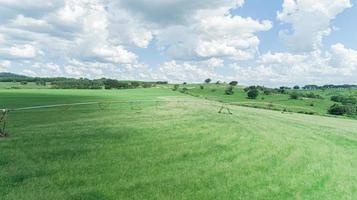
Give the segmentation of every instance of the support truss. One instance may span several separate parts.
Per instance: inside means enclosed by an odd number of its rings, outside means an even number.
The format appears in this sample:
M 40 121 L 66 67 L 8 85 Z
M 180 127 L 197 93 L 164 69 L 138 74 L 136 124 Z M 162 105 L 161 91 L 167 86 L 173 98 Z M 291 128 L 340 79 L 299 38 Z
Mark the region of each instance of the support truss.
M 7 136 L 6 129 L 6 124 L 7 116 L 9 112 L 9 110 L 7 109 L 3 109 L 1 110 L 0 111 L 0 137 L 5 137 Z
M 218 112 L 219 114 L 223 114 L 223 111 L 226 110 L 227 112 L 227 114 L 233 114 L 227 105 L 223 103 L 222 106 L 221 106 L 219 111 Z

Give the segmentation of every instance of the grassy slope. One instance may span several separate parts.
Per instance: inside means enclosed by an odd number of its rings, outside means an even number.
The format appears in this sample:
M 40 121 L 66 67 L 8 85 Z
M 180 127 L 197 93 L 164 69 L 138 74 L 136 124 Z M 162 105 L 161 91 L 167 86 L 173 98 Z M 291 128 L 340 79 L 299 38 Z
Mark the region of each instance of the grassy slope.
M 151 103 L 140 105 L 144 110 L 131 110 L 129 105 L 111 105 L 110 110 L 100 111 L 95 106 L 79 107 L 64 111 L 56 109 L 17 113 L 12 113 L 10 117 L 10 138 L 0 140 L 0 199 L 187 199 L 289 199 L 293 198 L 310 199 L 353 199 L 357 194 L 357 123 L 353 120 L 346 120 L 296 114 L 282 114 L 278 112 L 241 107 L 232 107 L 233 115 L 217 114 L 218 107 L 208 101 L 200 100 L 196 103 L 167 103 L 156 106 Z M 136 90 L 102 91 L 58 90 L 0 90 L 0 106 L 12 107 L 69 102 L 81 102 L 97 100 L 164 99 L 193 98 L 163 89 L 140 89 Z
M 357 96 L 357 90 L 350 90 L 346 89 L 342 90 L 336 89 L 329 89 L 324 91 L 320 90 L 298 90 L 298 92 L 303 93 L 308 93 L 312 92 L 319 95 L 323 97 L 323 99 L 314 99 L 304 98 L 297 100 L 289 99 L 289 95 L 285 94 L 281 94 L 265 95 L 261 92 L 256 100 L 247 99 L 247 95 L 241 87 L 237 87 L 233 90 L 236 92 L 232 95 L 225 95 L 224 92 L 227 86 L 226 85 L 206 84 L 200 84 L 204 86 L 204 90 L 200 89 L 198 84 L 185 86 L 189 89 L 189 93 L 196 96 L 205 97 L 209 99 L 222 101 L 227 102 L 233 102 L 237 104 L 247 106 L 264 108 L 268 108 L 269 104 L 273 105 L 273 109 L 281 110 L 286 109 L 293 112 L 313 112 L 320 115 L 327 115 L 327 111 L 330 106 L 334 104 L 330 99 L 331 96 L 340 94 L 346 96 Z

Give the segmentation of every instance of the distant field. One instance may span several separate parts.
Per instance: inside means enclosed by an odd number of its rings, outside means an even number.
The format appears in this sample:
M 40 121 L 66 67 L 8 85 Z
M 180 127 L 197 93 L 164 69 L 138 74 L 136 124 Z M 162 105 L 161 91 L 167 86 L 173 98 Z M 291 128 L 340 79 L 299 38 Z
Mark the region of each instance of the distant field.
M 107 91 L 103 90 L 0 90 L 0 107 L 16 108 L 26 106 L 93 101 L 170 100 L 169 102 L 159 104 L 148 102 L 135 105 L 127 104 L 113 104 L 102 110 L 96 105 L 59 109 L 50 109 L 11 113 L 9 117 L 9 129 L 10 137 L 0 139 L 0 199 L 8 200 L 89 199 L 103 200 L 120 199 L 352 199 L 357 196 L 357 124 L 355 120 L 342 119 L 287 113 L 236 106 L 229 106 L 234 115 L 218 114 L 219 105 L 214 102 L 196 98 L 166 89 L 150 89 L 120 90 Z M 235 98 L 244 100 L 243 94 L 237 93 Z M 187 103 L 175 102 L 184 99 Z M 273 97 L 279 99 L 283 102 L 283 97 Z
M 355 96 L 357 99 L 357 89 L 338 89 L 316 90 L 296 90 L 297 92 L 302 93 L 312 93 L 320 95 L 324 99 L 308 98 L 303 98 L 296 100 L 290 99 L 288 94 L 279 94 L 265 95 L 261 92 L 257 99 L 248 99 L 243 87 L 235 87 L 233 95 L 225 95 L 224 91 L 227 87 L 227 85 L 206 84 L 193 84 L 193 85 L 180 86 L 181 90 L 184 87 L 188 88 L 188 93 L 194 96 L 200 97 L 223 102 L 232 103 L 239 105 L 268 109 L 281 110 L 285 110 L 293 112 L 312 112 L 316 114 L 323 115 L 328 115 L 327 112 L 328 108 L 336 102 L 330 100 L 331 96 L 336 95 Z M 200 89 L 200 85 L 204 86 L 204 89 Z

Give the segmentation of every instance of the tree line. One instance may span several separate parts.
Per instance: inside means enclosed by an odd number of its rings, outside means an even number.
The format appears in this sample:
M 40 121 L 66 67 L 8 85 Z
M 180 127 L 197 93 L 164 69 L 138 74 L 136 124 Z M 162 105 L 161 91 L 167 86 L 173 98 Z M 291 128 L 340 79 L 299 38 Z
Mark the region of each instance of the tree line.
M 108 79 L 104 78 L 91 80 L 92 79 L 82 78 L 75 79 L 77 78 L 53 77 L 55 78 L 30 77 L 13 74 L 7 73 L 2 73 L 0 77 L 0 82 L 10 82 L 19 83 L 22 85 L 26 85 L 29 83 L 34 83 L 37 85 L 43 85 L 41 86 L 51 85 L 51 88 L 60 89 L 129 89 L 136 88 L 140 87 L 145 88 L 153 87 L 157 85 L 168 84 L 168 82 L 166 81 L 147 82 L 143 81 L 121 81 L 114 79 Z

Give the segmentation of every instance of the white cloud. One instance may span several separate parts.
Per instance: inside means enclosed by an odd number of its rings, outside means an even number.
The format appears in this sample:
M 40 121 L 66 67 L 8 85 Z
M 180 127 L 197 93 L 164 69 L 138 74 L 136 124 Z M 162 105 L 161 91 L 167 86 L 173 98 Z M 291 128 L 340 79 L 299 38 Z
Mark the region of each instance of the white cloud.
M 215 58 L 211 58 L 213 59 L 202 61 L 176 61 L 174 60 L 166 62 L 159 66 L 153 77 L 154 79 L 158 79 L 171 80 L 175 82 L 183 82 L 187 81 L 194 82 L 201 82 L 207 78 L 211 78 L 215 80 L 222 80 L 225 78 L 216 71 L 217 66 L 219 69 L 223 64 L 223 60 Z
M 334 45 L 332 45 L 330 50 L 332 59 L 331 60 L 331 65 L 337 68 L 342 75 L 352 77 L 350 78 L 356 79 L 357 71 L 357 50 L 349 49 L 344 47 L 344 45 L 338 43 Z
M 206 58 L 215 57 L 228 57 L 237 60 L 244 60 L 253 59 L 258 52 L 259 40 L 255 33 L 269 30 L 272 26 L 271 21 L 257 21 L 250 18 L 245 18 L 238 16 L 233 16 L 226 11 L 228 10 L 216 9 L 209 12 L 207 10 L 200 12 L 193 18 L 194 22 L 186 26 L 171 26 L 159 31 L 157 35 L 158 44 L 173 58 L 184 59 Z M 215 15 L 211 15 L 212 11 Z
M 137 56 L 134 54 L 126 50 L 122 47 L 120 46 L 114 47 L 102 46 L 104 47 L 99 47 L 94 49 L 93 51 L 94 55 L 98 57 L 99 59 L 103 59 L 104 61 L 116 63 L 121 64 L 125 64 L 136 63 L 137 61 Z
M 33 58 L 37 56 L 37 55 L 42 53 L 41 51 L 37 50 L 34 46 L 27 44 L 23 45 L 17 45 L 9 49 L 9 54 L 12 56 L 22 58 Z
M 0 72 L 3 71 L 8 71 L 10 69 L 11 63 L 10 61 L 6 60 L 2 61 L 0 61 Z
M 240 7 L 244 4 L 244 0 L 194 0 L 196 1 L 188 0 L 154 0 L 156 1 L 148 0 L 138 0 L 134 1 L 130 0 L 120 0 L 115 2 L 116 6 L 124 9 L 130 12 L 130 14 L 145 21 L 166 26 L 175 25 L 191 24 L 193 19 L 198 13 L 203 12 L 208 12 L 212 15 L 217 14 L 214 12 L 228 12 L 228 9 Z
M 243 82 L 249 84 L 254 84 L 258 82 L 268 85 L 276 86 L 277 85 L 284 85 L 305 84 L 309 83 L 318 84 L 356 84 L 357 64 L 357 51 L 352 49 L 345 48 L 343 44 L 339 44 L 332 45 L 329 51 L 324 53 L 319 50 L 306 53 L 291 53 L 281 52 L 273 53 L 269 52 L 260 56 L 256 63 L 251 66 L 241 66 L 235 63 L 230 66 L 235 72 L 237 78 Z
M 291 25 L 291 28 L 283 31 L 280 34 L 282 38 L 286 43 L 289 48 L 295 51 L 311 51 L 319 49 L 321 47 L 322 39 L 331 33 L 332 29 L 330 26 L 330 22 L 340 13 L 351 6 L 350 0 L 313 0 L 315 1 L 307 0 L 284 0 L 283 9 L 277 13 L 277 17 L 280 21 Z
M 0 57 L 2 54 L 5 58 L 18 59 L 30 59 L 34 58 L 39 55 L 42 55 L 43 53 L 43 52 L 32 45 L 28 44 L 24 44 L 26 45 L 17 45 L 7 48 L 0 48 Z

